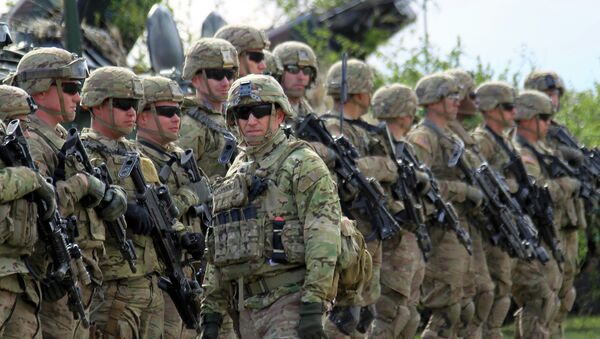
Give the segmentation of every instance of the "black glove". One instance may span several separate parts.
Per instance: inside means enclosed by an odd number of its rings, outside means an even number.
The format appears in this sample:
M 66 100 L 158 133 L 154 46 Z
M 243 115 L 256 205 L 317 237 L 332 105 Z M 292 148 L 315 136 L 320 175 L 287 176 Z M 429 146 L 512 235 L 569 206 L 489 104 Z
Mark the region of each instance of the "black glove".
M 125 218 L 127 223 L 127 227 L 132 233 L 142 235 L 147 235 L 151 232 L 152 228 L 152 222 L 150 216 L 145 208 L 135 203 L 127 203 L 127 209 L 125 213 Z
M 47 209 L 41 216 L 42 220 L 50 220 L 54 215 L 56 211 L 57 205 L 55 195 L 55 191 L 53 185 L 49 183 L 46 179 L 38 173 L 36 173 L 36 176 L 40 185 L 40 187 L 34 191 L 37 198 L 41 200 L 45 203 Z
M 41 284 L 42 296 L 43 300 L 49 302 L 55 302 L 63 298 L 66 294 L 66 289 L 64 289 L 61 282 L 53 278 L 49 278 L 43 280 Z
M 346 335 L 351 336 L 354 331 L 359 323 L 360 311 L 361 310 L 360 306 L 346 307 L 339 307 L 335 306 L 329 314 L 329 320 L 334 323 L 339 330 Z
M 189 232 L 181 235 L 181 244 L 182 248 L 186 250 L 193 258 L 197 260 L 201 260 L 204 252 L 205 245 L 204 236 L 200 233 L 195 233 Z
M 210 313 L 202 315 L 201 328 L 201 332 L 200 339 L 218 339 L 219 330 L 223 320 L 223 315 L 216 313 Z
M 125 191 L 119 186 L 111 185 L 106 191 L 104 195 L 103 199 L 99 206 L 98 214 L 102 219 L 110 222 L 114 221 L 118 218 L 124 214 L 127 208 L 127 199 Z
M 376 311 L 375 304 L 372 304 L 361 308 L 360 314 L 360 318 L 359 322 L 357 326 L 357 330 L 361 333 L 366 333 L 369 328 L 371 324 L 374 320 L 376 316 Z
M 298 334 L 301 339 L 327 339 L 327 335 L 325 334 L 322 321 L 324 310 L 322 303 L 315 302 L 313 303 L 302 303 L 299 309 L 300 318 L 298 328 Z

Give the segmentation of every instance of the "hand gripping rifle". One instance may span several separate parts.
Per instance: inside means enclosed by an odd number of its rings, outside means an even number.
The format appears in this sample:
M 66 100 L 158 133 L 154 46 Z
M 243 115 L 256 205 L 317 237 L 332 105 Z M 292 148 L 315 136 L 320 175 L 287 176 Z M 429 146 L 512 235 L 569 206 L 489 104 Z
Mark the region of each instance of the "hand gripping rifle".
M 38 227 L 40 234 L 41 242 L 45 244 L 46 248 L 52 259 L 52 263 L 47 273 L 48 279 L 58 281 L 68 294 L 68 306 L 76 319 L 81 319 L 84 328 L 89 328 L 89 320 L 86 315 L 81 293 L 79 282 L 87 285 L 92 282 L 82 259 L 81 250 L 74 240 L 77 235 L 77 226 L 74 220 L 69 218 L 63 218 L 57 208 L 53 217 L 49 220 L 45 221 L 38 219 Z M 0 155 L 7 166 L 25 166 L 36 172 L 39 171 L 32 158 L 27 141 L 20 126 L 20 120 L 13 120 L 7 125 L 6 135 L 3 140 Z M 31 195 L 31 199 L 36 203 L 41 214 L 45 214 L 48 208 L 44 201 Z M 40 276 L 32 271 L 34 277 Z M 28 265 L 30 271 L 33 269 Z
M 118 174 L 119 178 L 131 177 L 135 187 L 137 203 L 145 208 L 149 215 L 153 225 L 150 235 L 152 239 L 158 255 L 165 267 L 165 275 L 159 279 L 159 287 L 168 293 L 175 305 L 179 314 L 187 328 L 200 332 L 198 301 L 200 290 L 200 286 L 196 280 L 189 279 L 185 276 L 181 262 L 182 254 L 177 231 L 173 229 L 179 213 L 172 201 L 168 189 L 165 185 L 151 186 L 147 184 L 140 167 L 140 159 L 138 153 L 133 152 L 128 155 Z

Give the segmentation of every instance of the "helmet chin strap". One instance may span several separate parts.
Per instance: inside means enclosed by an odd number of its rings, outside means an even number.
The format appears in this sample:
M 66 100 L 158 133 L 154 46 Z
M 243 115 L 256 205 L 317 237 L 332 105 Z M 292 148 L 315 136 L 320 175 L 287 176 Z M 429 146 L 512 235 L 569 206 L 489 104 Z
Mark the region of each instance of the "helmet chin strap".
M 239 134 L 244 140 L 248 145 L 248 141 L 253 144 L 262 144 L 269 140 L 269 139 L 273 137 L 274 133 L 271 129 L 271 122 L 273 118 L 275 118 L 276 111 L 275 106 L 272 102 L 271 104 L 271 113 L 269 116 L 267 127 L 267 131 L 263 135 L 259 136 L 246 136 L 243 132 L 236 120 L 236 124 Z
M 137 130 L 146 132 L 151 133 L 158 131 L 159 136 L 164 139 L 169 141 L 170 142 L 174 141 L 178 139 L 179 135 L 171 132 L 165 131 L 162 127 L 162 125 L 159 120 L 158 113 L 157 114 L 155 103 L 151 103 L 151 112 L 154 120 L 157 127 L 157 130 L 150 129 L 142 127 L 138 125 L 137 126 Z
M 207 90 L 207 92 L 201 91 L 199 91 L 200 93 L 205 99 L 206 100 L 218 102 L 222 102 L 226 100 L 227 99 L 226 95 L 225 97 L 220 97 L 214 94 L 214 93 L 209 85 L 205 70 L 203 68 L 202 73 L 202 80 L 204 83 Z
M 59 101 L 60 107 L 60 111 L 55 110 L 43 105 L 39 104 L 37 105 L 39 109 L 51 115 L 56 116 L 63 116 L 69 121 L 73 120 L 75 116 L 75 112 L 67 112 L 65 108 L 64 98 L 64 94 L 62 90 L 62 79 L 55 79 Z
M 133 131 L 134 127 L 130 128 L 120 127 L 115 124 L 113 106 L 113 98 L 109 98 L 108 101 L 109 109 L 110 122 L 104 120 L 100 118 L 96 115 L 92 115 L 92 119 L 96 120 L 97 121 L 104 126 L 110 129 L 126 135 L 130 134 Z

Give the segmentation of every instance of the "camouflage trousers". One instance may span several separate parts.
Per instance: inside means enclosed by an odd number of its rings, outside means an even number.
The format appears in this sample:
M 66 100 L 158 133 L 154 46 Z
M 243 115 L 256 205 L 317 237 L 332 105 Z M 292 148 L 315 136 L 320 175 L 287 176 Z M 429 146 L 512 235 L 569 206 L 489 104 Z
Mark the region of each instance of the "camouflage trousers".
M 485 246 L 488 268 L 492 279 L 495 285 L 494 294 L 494 301 L 487 320 L 483 326 L 483 338 L 498 339 L 503 338 L 501 328 L 511 305 L 511 297 L 512 279 L 511 272 L 514 266 L 514 260 L 502 249 L 487 242 Z
M 558 298 L 558 292 L 562 282 L 562 277 L 557 262 L 552 258 L 547 264 L 542 264 L 538 261 L 527 262 L 527 261 L 518 260 L 512 273 L 513 277 L 513 282 L 512 291 L 513 297 L 519 308 L 515 314 L 515 337 L 525 339 L 550 338 L 549 327 L 550 323 L 558 309 L 560 302 Z M 550 249 L 546 248 L 547 252 L 551 253 Z
M 164 302 L 162 293 L 157 284 L 157 276 L 145 276 L 104 282 L 100 290 L 94 295 L 91 312 L 91 321 L 95 323 L 96 338 L 149 338 L 162 338 L 164 334 Z
M 29 338 L 42 338 L 41 327 L 39 316 L 39 290 L 33 280 L 23 275 L 14 274 L 9 276 L 0 278 L 0 338 L 22 339 Z M 27 292 L 20 292 L 21 288 L 18 285 L 24 281 Z
M 40 316 L 42 327 L 43 337 L 48 339 L 57 338 L 64 338 L 85 339 L 89 338 L 89 329 L 83 327 L 82 320 L 75 320 L 73 314 L 70 310 L 68 304 L 68 296 L 66 296 L 55 302 L 50 302 L 42 301 L 42 306 Z M 89 318 L 89 312 L 94 292 L 94 288 L 91 283 L 90 285 L 79 285 L 82 296 L 82 301 L 84 305 L 86 313 Z
M 239 313 L 239 333 L 242 339 L 275 338 L 300 338 L 297 329 L 300 319 L 299 310 L 301 303 L 301 292 L 296 292 L 284 296 L 280 298 L 268 307 L 261 309 L 245 309 Z
M 578 271 L 578 234 L 576 229 L 564 229 L 560 231 L 561 243 L 563 248 L 565 259 L 563 266 L 563 280 L 558 295 L 561 302 L 560 307 L 551 323 L 550 328 L 552 338 L 563 338 L 564 336 L 562 325 L 573 306 L 576 296 L 576 291 L 574 285 L 574 281 Z
M 426 264 L 425 277 L 421 289 L 422 293 L 421 300 L 423 306 L 431 310 L 431 316 L 423 334 L 423 338 L 446 338 L 455 336 L 459 322 L 463 295 L 464 278 L 468 268 L 469 255 L 465 248 L 458 240 L 454 232 L 441 227 L 430 227 L 430 233 L 432 244 L 432 249 L 429 259 Z
M 376 305 L 377 313 L 369 338 L 414 338 L 420 320 L 420 316 L 416 308 L 420 295 L 420 289 L 425 273 L 425 263 L 415 235 L 407 231 L 402 231 L 399 236 L 383 241 L 383 260 L 381 272 L 381 295 Z
M 483 324 L 487 319 L 494 300 L 494 285 L 488 267 L 486 254 L 484 250 L 484 243 L 488 243 L 488 239 L 484 239 L 478 225 L 470 225 L 469 230 L 472 241 L 472 254 L 469 259 L 469 267 L 464 279 L 465 284 L 463 288 L 464 293 L 463 297 L 458 336 L 466 338 L 481 338 L 481 334 Z

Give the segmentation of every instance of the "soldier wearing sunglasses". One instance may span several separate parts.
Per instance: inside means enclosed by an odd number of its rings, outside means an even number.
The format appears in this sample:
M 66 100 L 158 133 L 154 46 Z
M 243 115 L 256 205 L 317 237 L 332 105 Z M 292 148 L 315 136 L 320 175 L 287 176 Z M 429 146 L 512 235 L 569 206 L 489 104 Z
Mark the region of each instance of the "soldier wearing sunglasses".
M 265 57 L 263 50 L 269 49 L 270 42 L 264 32 L 248 25 L 228 25 L 221 28 L 215 33 L 214 37 L 224 39 L 230 42 L 236 48 L 239 60 L 239 73 L 240 77 L 250 74 L 263 74 L 266 68 Z
M 37 109 L 31 117 L 29 129 L 31 136 L 30 146 L 33 160 L 37 163 L 41 174 L 54 179 L 60 211 L 64 216 L 76 217 L 79 234 L 75 240 L 79 244 L 92 281 L 91 285 L 79 284 L 87 312 L 89 312 L 94 289 L 102 283 L 103 276 L 98 265 L 99 259 L 103 252 L 106 236 L 103 220 L 114 220 L 126 210 L 126 200 L 124 191 L 117 186 L 107 187 L 104 183 L 85 171 L 82 165 L 73 158 L 65 158 L 61 150 L 68 133 L 59 123 L 73 121 L 80 98 L 81 83 L 88 74 L 87 65 L 84 59 L 59 48 L 39 48 L 29 52 L 19 62 L 14 80 L 18 86 L 27 91 L 37 104 Z M 81 324 L 79 320 L 74 320 L 67 304 L 67 297 L 59 282 L 49 279 L 42 286 L 44 300 L 41 307 L 42 335 L 52 337 L 85 338 L 90 334 Z
M 139 338 L 162 338 L 164 329 L 164 299 L 158 285 L 158 277 L 161 270 L 154 245 L 150 236 L 152 225 L 148 212 L 136 202 L 135 186 L 129 177 L 118 182 L 127 193 L 127 209 L 124 215 L 127 226 L 127 238 L 132 240 L 137 256 L 137 271 L 133 273 L 126 261 L 122 259 L 118 243 L 108 238 L 104 245 L 106 254 L 101 257 L 100 264 L 104 280 L 99 292 L 94 295 L 90 319 L 95 325 L 94 332 L 96 337 Z M 81 105 L 91 113 L 91 127 L 83 131 L 81 138 L 88 151 L 91 162 L 96 166 L 105 163 L 110 176 L 117 182 L 119 170 L 127 157 L 127 152 L 140 152 L 135 143 L 125 138 L 134 130 L 139 104 L 144 94 L 141 80 L 132 72 L 126 68 L 108 66 L 99 68 L 92 72 L 83 87 Z M 148 184 L 160 184 L 158 175 L 151 160 L 143 155 L 140 158 L 141 169 Z
M 305 96 L 307 89 L 314 87 L 316 81 L 318 69 L 317 60 L 316 56 L 312 48 L 303 43 L 294 41 L 288 41 L 279 45 L 273 50 L 273 54 L 281 61 L 284 70 L 280 82 L 292 106 L 298 117 L 303 117 L 310 113 L 314 112 Z
M 532 176 L 540 187 L 547 185 L 552 202 L 553 211 L 565 210 L 563 206 L 577 195 L 579 188 L 579 184 L 577 180 L 567 176 L 553 179 L 541 163 L 541 158 L 545 155 L 553 156 L 554 152 L 544 143 L 551 121 L 553 110 L 551 99 L 542 92 L 534 90 L 525 90 L 518 95 L 515 102 L 517 127 L 515 141 L 528 175 Z M 512 293 L 515 301 L 519 308 L 515 314 L 515 336 L 522 338 L 533 338 L 550 337 L 550 327 L 554 317 L 560 308 L 559 294 L 563 279 L 559 266 L 554 256 L 550 256 L 550 260 L 545 264 L 535 261 L 528 262 L 519 260 L 513 270 L 513 282 Z M 561 225 L 559 216 L 554 214 L 554 233 L 558 235 L 558 229 Z M 548 253 L 552 253 L 550 246 L 541 236 L 541 243 Z
M 224 103 L 226 101 L 229 88 L 237 76 L 238 68 L 238 59 L 237 52 L 233 45 L 226 40 L 215 38 L 203 38 L 195 42 L 187 52 L 183 69 L 183 78 L 191 81 L 196 91 L 195 98 L 184 102 L 184 114 L 181 120 L 181 137 L 178 144 L 184 149 L 191 148 L 194 152 L 197 158 L 198 167 L 203 169 L 209 177 L 224 176 L 230 163 L 233 161 L 236 144 L 236 138 L 228 129 L 223 115 Z
M 0 309 L 0 337 L 27 338 L 41 338 L 39 310 L 40 304 L 39 283 L 29 271 L 21 257 L 34 255 L 34 247 L 38 239 L 37 225 L 38 213 L 36 204 L 31 201 L 29 194 L 33 194 L 47 204 L 49 213 L 38 216 L 45 220 L 53 216 L 56 206 L 56 200 L 53 186 L 40 174 L 24 166 L 9 166 L 0 160 L 0 180 L 2 187 L 0 191 L 0 229 L 2 229 L 2 240 L 0 244 Z M 16 119 L 25 120 L 32 111 L 30 96 L 20 88 L 0 84 L 0 136 L 5 134 L 5 126 L 2 121 L 8 121 Z
M 184 151 L 175 144 L 179 134 L 181 110 L 180 105 L 184 98 L 181 90 L 177 83 L 167 78 L 159 76 L 143 78 L 144 98 L 141 105 L 142 109 L 137 119 L 137 145 L 144 154 L 152 160 L 163 184 L 167 185 L 172 199 L 180 214 L 179 219 L 187 229 L 181 236 L 181 242 L 189 255 L 196 261 L 200 260 L 204 251 L 204 237 L 202 233 L 200 216 L 195 215 L 193 207 L 210 201 L 210 188 L 206 177 L 196 182 L 191 182 L 188 174 L 181 164 L 181 158 Z M 176 307 L 168 293 L 163 291 L 165 302 L 164 328 L 166 338 L 180 338 L 184 337 L 195 338 L 196 331 L 185 329 Z M 190 271 L 188 277 L 193 278 Z

